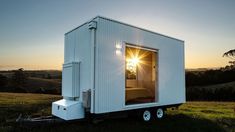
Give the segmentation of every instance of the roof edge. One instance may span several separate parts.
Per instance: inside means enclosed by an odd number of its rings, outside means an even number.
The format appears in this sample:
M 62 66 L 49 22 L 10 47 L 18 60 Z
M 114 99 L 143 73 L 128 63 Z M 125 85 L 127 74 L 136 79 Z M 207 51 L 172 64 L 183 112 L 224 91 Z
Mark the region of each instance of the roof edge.
M 98 15 L 98 16 L 95 17 L 86 22 L 71 30 L 66 33 L 65 34 L 65 35 L 73 31 L 86 24 L 98 18 L 99 18 L 115 22 L 121 24 L 132 27 L 142 30 L 148 32 L 159 35 L 165 37 L 179 41 L 183 42 L 184 44 L 184 40 L 183 40 L 169 36 L 163 34 L 153 31 L 143 28 L 140 28 L 140 27 L 129 24 L 122 22 L 109 18 Z
M 79 28 L 80 27 L 81 27 L 86 24 L 96 19 L 97 18 L 102 18 L 99 16 L 97 16 L 93 18 L 78 26 L 71 30 L 70 30 L 63 35 L 66 35 L 71 32 Z
M 96 18 L 100 18 L 112 21 L 118 23 L 129 26 L 140 29 L 141 30 L 155 34 L 165 37 L 177 40 L 178 41 L 184 42 L 184 40 L 183 40 L 169 36 L 163 34 L 153 31 L 143 28 L 129 24 L 122 22 L 109 18 L 101 16 L 96 16 Z

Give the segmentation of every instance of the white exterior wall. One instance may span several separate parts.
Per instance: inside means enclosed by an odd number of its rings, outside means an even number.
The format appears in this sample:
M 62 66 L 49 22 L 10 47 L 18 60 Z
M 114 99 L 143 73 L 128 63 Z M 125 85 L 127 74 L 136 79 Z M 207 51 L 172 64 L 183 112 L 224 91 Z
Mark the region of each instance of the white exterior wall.
M 136 108 L 141 108 L 146 107 L 185 103 L 185 91 L 184 50 L 184 42 L 176 39 L 171 38 L 161 35 L 143 30 L 130 26 L 106 19 L 99 17 L 97 22 L 96 39 L 96 45 L 95 84 L 95 113 L 101 113 L 125 110 Z M 123 45 L 123 50 L 121 55 L 116 55 L 115 50 L 116 52 L 115 44 L 125 42 L 151 48 L 158 49 L 159 59 L 158 66 L 159 64 L 159 101 L 155 103 L 132 105 L 125 106 L 125 50 Z
M 94 99 L 91 105 L 91 113 L 101 113 L 118 111 L 132 109 L 156 106 L 184 103 L 185 101 L 185 87 L 184 54 L 184 42 L 179 40 L 168 37 L 131 26 L 107 19 L 100 17 L 92 19 L 97 22 L 97 28 L 95 34 L 95 43 L 96 47 L 95 52 L 95 88 Z M 121 56 L 116 54 L 116 44 L 124 42 L 150 48 L 158 49 L 159 60 L 158 65 L 158 76 L 159 80 L 158 91 L 159 95 L 158 102 L 154 103 L 150 103 L 125 106 L 125 45 L 123 45 Z M 69 32 L 65 36 L 65 48 L 64 63 L 68 63 L 74 61 L 80 62 L 80 96 L 79 101 L 82 101 L 82 91 L 85 91 L 91 88 L 91 64 L 94 62 L 91 62 L 91 31 L 88 27 L 88 23 L 87 23 Z
M 80 93 L 79 101 L 82 101 L 82 91 L 85 91 L 91 88 L 90 83 L 91 60 L 90 53 L 91 49 L 90 40 L 90 31 L 88 28 L 88 24 L 84 24 L 78 28 L 69 32 L 70 33 L 65 34 L 65 38 L 64 57 L 64 63 L 69 63 L 73 61 L 78 62 L 80 62 L 80 70 L 79 68 L 80 76 L 79 74 L 80 81 L 78 80 L 79 81 Z M 66 87 L 66 85 L 64 89 L 69 89 L 72 87 Z

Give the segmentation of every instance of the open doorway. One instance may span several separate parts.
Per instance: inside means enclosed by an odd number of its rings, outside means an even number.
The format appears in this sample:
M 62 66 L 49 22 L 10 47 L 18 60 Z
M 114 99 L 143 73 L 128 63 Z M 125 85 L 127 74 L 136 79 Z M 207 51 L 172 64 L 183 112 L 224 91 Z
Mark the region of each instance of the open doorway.
M 158 86 L 157 82 L 158 78 L 158 66 L 157 61 L 158 63 L 158 57 L 157 50 L 155 50 L 134 46 L 130 45 L 126 45 L 126 51 L 125 55 L 126 59 L 126 64 L 125 75 L 126 73 L 125 82 L 125 103 L 126 105 L 135 104 L 146 103 L 157 102 L 158 100 Z

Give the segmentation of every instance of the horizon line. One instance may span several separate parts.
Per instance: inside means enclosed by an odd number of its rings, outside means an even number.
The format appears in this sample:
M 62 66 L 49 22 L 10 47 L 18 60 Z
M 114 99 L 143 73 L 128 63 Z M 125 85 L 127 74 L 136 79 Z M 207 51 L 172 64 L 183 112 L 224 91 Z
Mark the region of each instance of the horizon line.
M 35 67 L 35 69 L 31 68 L 26 68 L 20 67 L 18 68 L 13 68 L 7 69 L 3 68 L 2 70 L 0 67 L 0 71 L 12 71 L 17 70 L 23 68 L 25 72 L 26 71 L 62 71 L 62 67 L 61 69 L 58 69 L 54 68 L 56 69 L 50 68 L 46 69 L 48 68 L 43 69 L 45 68 L 40 69 L 36 69 Z M 215 69 L 213 70 L 222 68 L 224 67 L 200 67 L 198 68 L 185 68 L 185 70 L 196 70 L 211 69 Z

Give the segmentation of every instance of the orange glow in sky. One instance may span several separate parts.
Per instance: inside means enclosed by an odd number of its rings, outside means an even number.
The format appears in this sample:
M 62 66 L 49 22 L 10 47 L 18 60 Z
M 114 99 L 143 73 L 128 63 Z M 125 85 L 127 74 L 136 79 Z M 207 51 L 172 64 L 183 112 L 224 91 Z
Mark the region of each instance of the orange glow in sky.
M 114 1 L 97 0 L 81 1 L 63 1 L 59 0 L 41 1 L 0 1 L 0 8 L 0 70 L 4 70 L 21 68 L 28 69 L 62 69 L 64 50 L 64 34 L 70 30 L 98 15 L 104 16 L 110 18 L 146 29 L 180 39 L 185 41 L 185 68 L 205 68 L 222 67 L 228 64 L 229 59 L 222 56 L 224 52 L 235 48 L 235 0 L 229 0 L 224 1 L 220 0 L 208 0 L 204 1 L 186 0 L 169 1 L 163 0 L 151 0 L 145 1 L 141 0 L 129 1 L 124 0 Z

